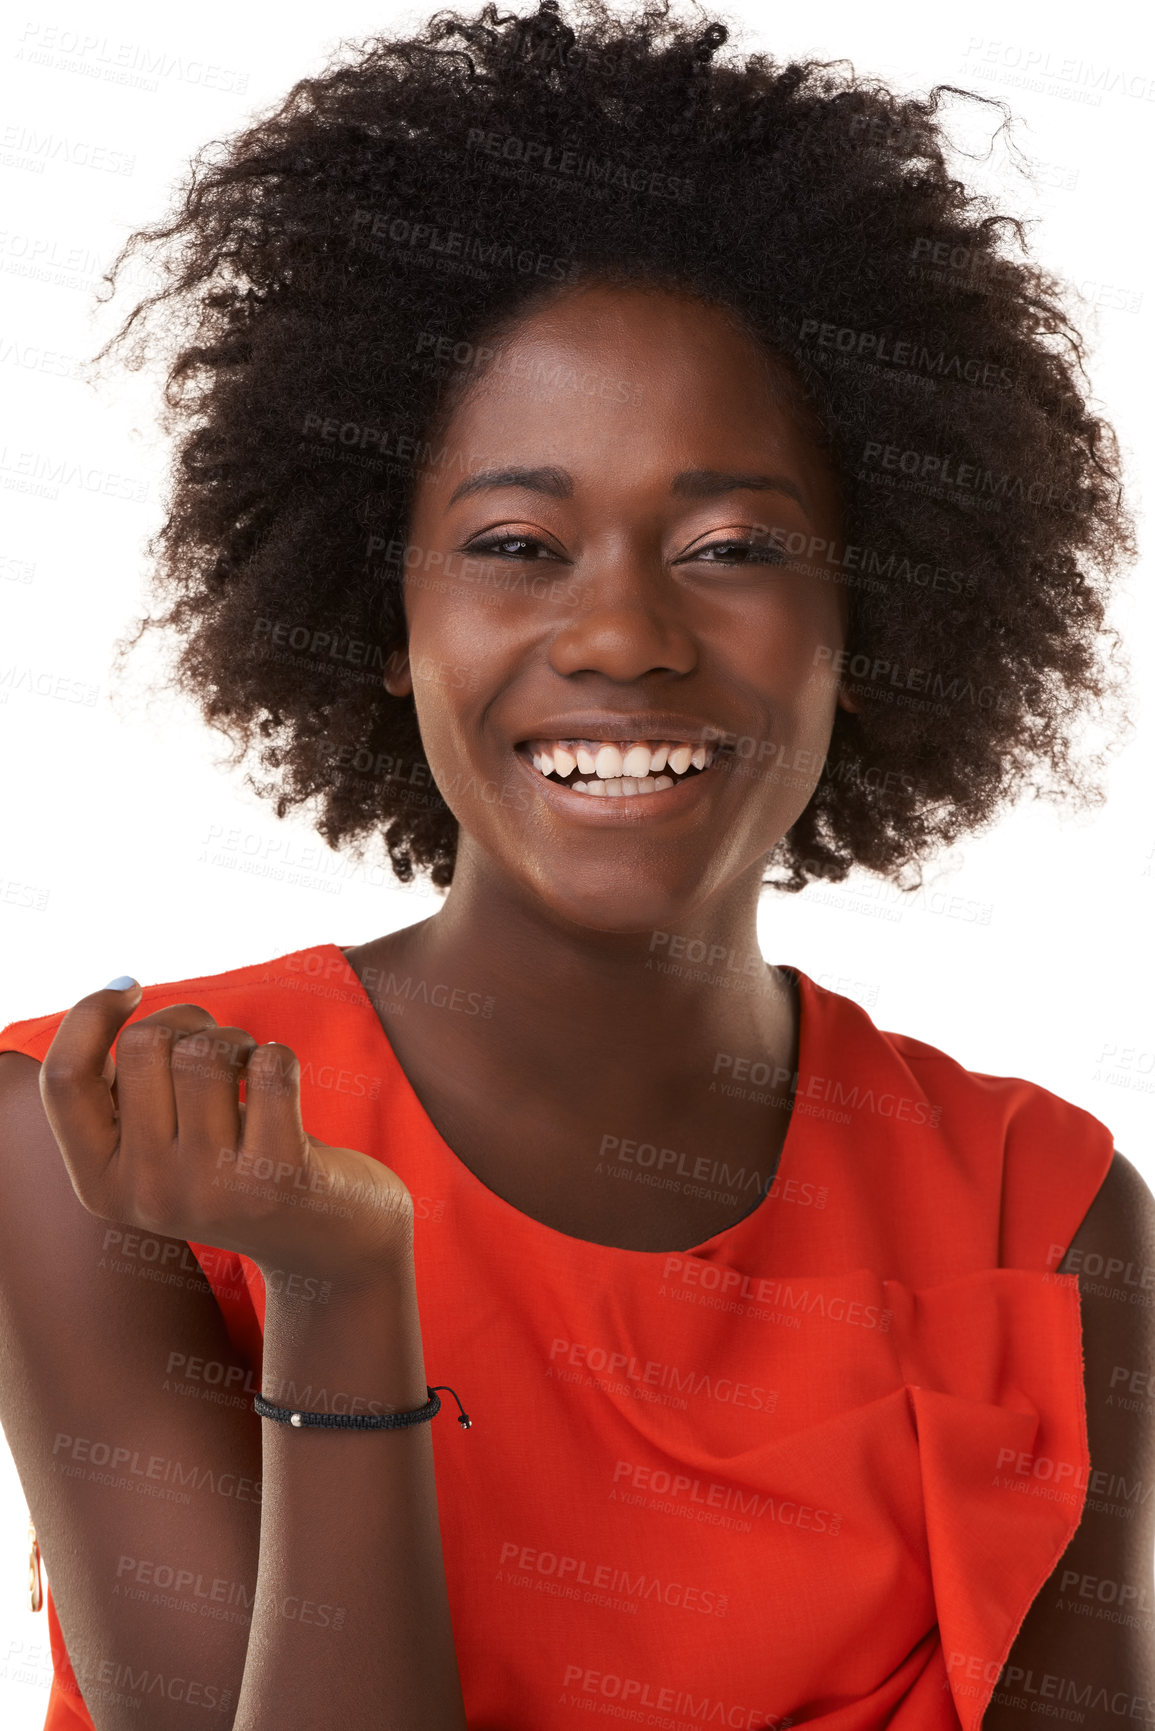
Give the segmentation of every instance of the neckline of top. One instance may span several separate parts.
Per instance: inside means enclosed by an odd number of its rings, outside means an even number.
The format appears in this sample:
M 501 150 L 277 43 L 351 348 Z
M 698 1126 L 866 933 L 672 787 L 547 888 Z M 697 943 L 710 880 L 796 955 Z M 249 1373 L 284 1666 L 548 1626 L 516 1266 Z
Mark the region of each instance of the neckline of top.
M 522 1211 L 484 1183 L 444 1140 L 426 1111 L 404 1069 L 365 986 L 340 945 L 327 943 L 312 947 L 311 952 L 338 956 L 345 968 L 365 1010 L 369 1013 L 397 1076 L 402 1094 L 424 1125 L 440 1159 L 449 1163 L 465 1190 L 476 1190 L 488 1205 L 510 1220 L 517 1221 L 524 1231 L 557 1239 L 572 1247 L 616 1257 L 653 1259 L 657 1257 L 703 1255 L 732 1243 L 738 1234 L 753 1231 L 752 1222 L 762 1225 L 770 1210 L 771 1190 L 794 1174 L 785 1168 L 789 1156 L 792 1168 L 797 1162 L 800 1120 L 807 1115 L 798 1111 L 798 1086 L 794 1093 L 789 1118 L 773 1176 L 755 1207 L 706 1239 L 687 1248 L 644 1250 L 585 1239 L 551 1226 Z M 817 988 L 805 973 L 789 964 L 774 965 L 794 978 L 798 985 L 798 1082 L 812 1071 L 813 1046 L 818 1011 Z

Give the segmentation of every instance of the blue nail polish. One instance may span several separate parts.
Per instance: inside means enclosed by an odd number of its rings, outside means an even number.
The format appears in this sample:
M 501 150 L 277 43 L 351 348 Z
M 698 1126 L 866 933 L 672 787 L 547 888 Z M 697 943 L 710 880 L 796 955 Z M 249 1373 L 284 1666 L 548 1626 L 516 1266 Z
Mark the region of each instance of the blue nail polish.
M 138 983 L 132 976 L 122 975 L 111 980 L 103 989 L 124 990 L 137 985 Z

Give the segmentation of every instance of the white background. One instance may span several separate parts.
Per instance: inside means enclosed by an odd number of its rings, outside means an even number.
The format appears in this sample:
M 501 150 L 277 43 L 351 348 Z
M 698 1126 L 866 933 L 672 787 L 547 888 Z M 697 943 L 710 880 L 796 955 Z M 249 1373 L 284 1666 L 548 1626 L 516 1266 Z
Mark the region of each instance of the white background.
M 160 521 L 165 459 L 152 427 L 151 386 L 121 374 L 98 393 L 74 375 L 109 326 L 90 319 L 96 281 L 129 229 L 161 215 L 191 153 L 277 101 L 298 77 L 319 70 L 337 44 L 420 21 L 425 9 L 335 0 L 320 8 L 204 0 L 175 14 L 112 0 L 17 9 L 0 37 L 3 102 L 0 369 L 0 704 L 5 821 L 0 850 L 0 1023 L 61 1009 L 121 972 L 150 983 L 224 970 L 317 942 L 359 943 L 433 911 L 437 899 L 400 889 L 381 867 L 356 868 L 327 850 L 302 819 L 281 823 L 222 765 L 224 746 L 182 701 L 143 703 L 156 651 L 138 651 L 118 692 L 111 688 L 109 652 L 144 603 L 144 540 Z M 1155 901 L 1155 731 L 1138 695 L 1152 681 L 1153 641 L 1148 552 L 1129 577 L 1116 614 L 1132 657 L 1136 728 L 1110 771 L 1106 806 L 1080 820 L 1034 804 L 935 864 L 924 900 L 913 905 L 873 879 L 763 902 L 762 950 L 861 1001 L 881 1026 L 916 1034 L 975 1069 L 1026 1076 L 1095 1112 L 1155 1188 L 1155 1025 L 1146 975 Z M 1142 478 L 1155 456 L 1149 386 L 1153 310 L 1146 211 L 1155 121 L 1155 35 L 1122 0 L 1093 7 L 986 0 L 951 6 L 772 6 L 746 0 L 716 12 L 739 25 L 741 46 L 783 58 L 817 54 L 920 94 L 941 81 L 1005 99 L 1020 119 L 1016 137 L 1039 167 L 1033 188 L 997 144 L 988 161 L 957 161 L 964 178 L 999 195 L 999 209 L 1030 218 L 1036 255 L 1079 290 L 1096 397 L 1120 435 L 1145 544 Z M 0 1718 L 14 1731 L 41 1726 L 49 1679 L 46 1619 L 27 1612 L 25 1502 L 0 1442 Z M 994 120 L 977 127 L 955 103 L 954 135 L 966 150 L 984 152 Z M 97 688 L 94 704 L 35 694 L 40 683 Z M 29 462 L 79 477 L 25 491 Z M 104 476 L 132 477 L 143 503 L 99 492 Z M 140 84 L 115 81 L 126 60 Z

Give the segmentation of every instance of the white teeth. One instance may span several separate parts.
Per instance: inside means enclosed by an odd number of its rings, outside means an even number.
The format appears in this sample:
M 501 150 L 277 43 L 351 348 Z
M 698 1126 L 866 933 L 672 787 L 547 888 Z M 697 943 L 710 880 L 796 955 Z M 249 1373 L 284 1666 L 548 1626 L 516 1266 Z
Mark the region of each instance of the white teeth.
M 617 797 L 660 791 L 675 784 L 673 777 L 684 775 L 691 767 L 700 772 L 713 762 L 717 749 L 704 744 L 695 747 L 688 742 L 663 742 L 652 748 L 645 742 L 607 743 L 571 741 L 553 743 L 531 751 L 532 762 L 541 775 L 565 778 L 577 771 L 583 779 L 568 783 L 571 790 Z M 668 767 L 670 774 L 657 773 Z
M 578 780 L 569 784 L 569 790 L 595 796 L 626 797 L 663 791 L 676 785 L 672 776 L 662 775 L 657 777 L 600 779 Z

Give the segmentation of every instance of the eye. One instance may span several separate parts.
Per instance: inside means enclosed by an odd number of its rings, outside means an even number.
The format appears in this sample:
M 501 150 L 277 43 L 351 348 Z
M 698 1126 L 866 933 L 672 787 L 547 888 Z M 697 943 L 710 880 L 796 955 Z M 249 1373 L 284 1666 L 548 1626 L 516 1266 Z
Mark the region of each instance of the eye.
M 506 532 L 482 537 L 468 542 L 462 552 L 491 554 L 496 557 L 527 560 L 545 556 L 555 559 L 559 556 L 538 537 L 516 532 Z
M 731 537 L 696 548 L 684 556 L 682 561 L 699 561 L 711 564 L 741 565 L 756 564 L 782 564 L 787 561 L 781 549 L 764 535 L 753 535 L 749 537 Z

